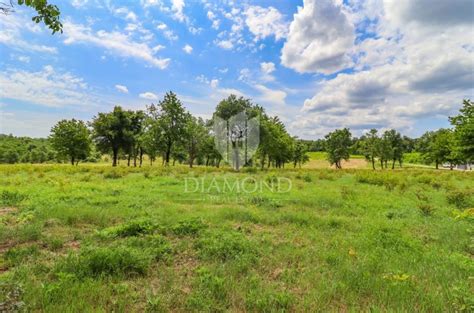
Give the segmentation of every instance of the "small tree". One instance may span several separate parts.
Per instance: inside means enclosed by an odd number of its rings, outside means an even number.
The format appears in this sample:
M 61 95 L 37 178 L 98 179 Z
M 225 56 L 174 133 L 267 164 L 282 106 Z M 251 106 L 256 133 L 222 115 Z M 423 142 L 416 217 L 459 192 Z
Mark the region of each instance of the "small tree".
M 132 123 L 129 112 L 123 110 L 120 106 L 116 106 L 112 112 L 108 113 L 99 113 L 98 116 L 94 117 L 91 125 L 93 129 L 93 138 L 99 150 L 104 153 L 112 152 L 113 161 L 112 166 L 116 166 L 119 153 L 118 151 L 127 149 L 130 143 L 130 137 L 133 132 Z
M 463 106 L 460 110 L 460 114 L 456 116 L 448 118 L 455 129 L 454 133 L 456 144 L 456 148 L 458 157 L 464 160 L 464 162 L 470 162 L 474 160 L 474 103 L 470 100 L 463 100 Z
M 159 102 L 158 106 L 159 110 L 158 124 L 160 129 L 164 147 L 164 159 L 165 165 L 169 165 L 170 158 L 174 148 L 184 140 L 186 123 L 186 112 L 181 102 L 173 92 L 167 92 L 163 100 Z
M 380 139 L 378 136 L 377 131 L 376 129 L 372 129 L 367 133 L 361 137 L 361 150 L 367 160 L 371 162 L 373 170 L 375 170 L 375 158 L 379 156 L 379 143 Z
M 51 134 L 49 138 L 53 147 L 57 152 L 58 156 L 66 158 L 69 158 L 72 165 L 77 164 L 80 160 L 84 160 L 90 155 L 91 147 L 90 132 L 83 121 L 73 119 L 71 120 L 60 120 L 51 130 Z
M 352 142 L 351 138 L 352 136 L 348 128 L 336 130 L 332 132 L 325 136 L 326 142 L 325 144 L 327 153 L 327 158 L 331 165 L 335 164 L 336 168 L 340 169 L 342 168 L 341 163 L 342 159 L 348 161 L 350 156 L 349 151 Z
M 188 114 L 187 119 L 185 130 L 185 144 L 189 160 L 188 161 L 191 168 L 193 167 L 194 160 L 197 158 L 199 151 L 204 147 L 208 135 L 208 131 L 203 120 L 200 118 L 197 119 L 190 114 Z

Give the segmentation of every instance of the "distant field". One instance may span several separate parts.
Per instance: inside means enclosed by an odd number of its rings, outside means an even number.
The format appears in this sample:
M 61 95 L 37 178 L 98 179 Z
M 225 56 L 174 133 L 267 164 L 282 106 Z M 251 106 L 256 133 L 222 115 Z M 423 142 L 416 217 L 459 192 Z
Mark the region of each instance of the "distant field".
M 104 311 L 138 312 L 177 311 L 241 311 L 264 312 L 303 311 L 421 311 L 425 312 L 472 311 L 474 300 L 472 295 L 473 251 L 472 241 L 473 201 L 472 173 L 410 169 L 392 171 L 309 169 L 232 172 L 224 169 L 148 166 L 141 169 L 87 164 L 76 167 L 65 165 L 0 165 L 0 304 L 11 309 L 16 305 L 27 311 L 68 312 Z M 231 184 L 237 182 L 252 192 L 222 190 L 226 181 Z M 263 190 L 252 191 L 252 179 L 264 184 Z M 266 187 L 282 181 L 280 193 Z M 206 181 L 204 189 L 194 185 Z

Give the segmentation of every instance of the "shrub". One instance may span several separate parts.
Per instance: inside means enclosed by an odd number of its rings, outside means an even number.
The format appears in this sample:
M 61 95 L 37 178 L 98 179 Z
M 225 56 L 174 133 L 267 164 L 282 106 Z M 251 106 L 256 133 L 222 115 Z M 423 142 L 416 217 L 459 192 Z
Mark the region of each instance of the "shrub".
M 453 190 L 447 194 L 447 199 L 448 203 L 455 206 L 456 208 L 461 209 L 467 208 L 469 205 L 469 200 L 472 194 L 472 192 L 465 190 Z
M 434 209 L 430 204 L 426 203 L 419 203 L 417 207 L 424 216 L 430 216 L 434 213 Z
M 79 277 L 123 276 L 145 275 L 151 262 L 151 258 L 148 254 L 138 250 L 127 247 L 119 246 L 112 248 L 90 248 L 81 251 L 79 255 L 69 255 L 65 262 L 58 266 L 59 271 L 74 273 Z
M 107 172 L 103 175 L 105 179 L 118 179 L 123 177 L 124 175 L 125 174 L 116 170 L 112 170 Z
M 256 251 L 251 243 L 245 236 L 238 232 L 228 230 L 224 231 L 221 231 L 209 233 L 196 243 L 196 247 L 199 252 L 199 256 L 204 259 L 226 261 L 241 258 L 245 256 L 253 257 L 256 256 Z

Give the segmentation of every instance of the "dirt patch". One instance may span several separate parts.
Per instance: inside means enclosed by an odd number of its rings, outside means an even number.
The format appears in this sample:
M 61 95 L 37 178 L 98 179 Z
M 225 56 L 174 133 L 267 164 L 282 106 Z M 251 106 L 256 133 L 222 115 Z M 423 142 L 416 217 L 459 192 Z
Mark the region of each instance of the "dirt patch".
M 0 243 L 0 254 L 2 254 L 4 253 L 11 248 L 15 246 L 15 242 L 13 241 L 8 241 L 6 242 Z
M 64 247 L 72 250 L 76 250 L 80 249 L 80 245 L 81 246 L 79 241 L 75 240 L 67 242 L 64 245 Z
M 14 207 L 3 207 L 1 208 L 0 209 L 0 216 L 3 216 L 9 214 L 14 213 L 18 211 L 18 209 Z

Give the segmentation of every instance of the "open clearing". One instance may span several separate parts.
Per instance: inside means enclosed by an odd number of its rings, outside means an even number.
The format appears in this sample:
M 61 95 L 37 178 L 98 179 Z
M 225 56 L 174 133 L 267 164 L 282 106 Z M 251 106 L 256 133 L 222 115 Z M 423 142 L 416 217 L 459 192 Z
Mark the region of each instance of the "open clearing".
M 251 170 L 237 173 L 224 169 L 174 167 L 116 168 L 86 164 L 75 167 L 64 165 L 24 165 L 0 166 L 0 260 L 1 302 L 8 308 L 20 307 L 28 311 L 80 312 L 91 311 L 253 311 L 260 312 L 283 311 L 415 311 L 438 312 L 471 310 L 473 305 L 472 287 L 473 257 L 472 235 L 473 173 L 411 169 L 391 171 L 313 169 Z M 268 184 L 284 177 L 286 191 L 291 180 L 291 191 L 283 193 L 266 190 L 246 193 L 205 187 L 185 192 L 185 180 L 211 182 L 214 177 L 221 188 L 225 182 L 241 182 L 249 177 Z

